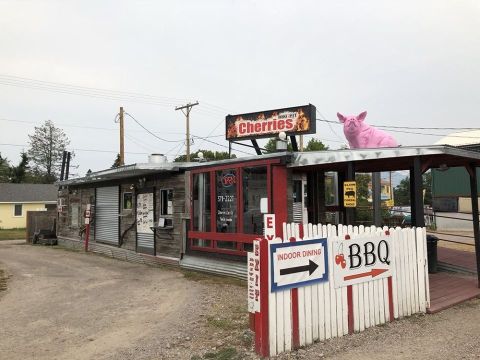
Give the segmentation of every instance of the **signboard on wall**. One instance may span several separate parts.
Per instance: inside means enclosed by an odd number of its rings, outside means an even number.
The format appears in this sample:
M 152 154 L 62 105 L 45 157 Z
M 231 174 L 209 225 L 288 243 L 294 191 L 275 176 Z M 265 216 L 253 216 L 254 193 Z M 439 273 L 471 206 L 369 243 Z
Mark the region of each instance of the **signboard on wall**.
M 155 226 L 154 225 L 154 200 L 153 202 L 154 194 L 152 193 L 141 193 L 137 195 L 136 219 L 137 223 L 137 232 L 147 234 L 153 234 L 151 227 Z
M 355 181 L 345 181 L 344 184 L 344 197 L 343 195 L 344 201 L 344 207 L 356 207 L 356 200 L 357 196 L 356 183 Z
M 274 135 L 284 132 L 288 135 L 314 134 L 316 131 L 316 109 L 314 105 L 308 105 L 258 112 L 226 116 L 226 139 L 230 140 L 251 139 L 276 136 Z
M 216 214 L 217 232 L 231 233 L 236 232 L 237 204 L 237 173 L 235 169 L 218 171 L 216 176 L 217 180 L 216 187 Z
M 270 247 L 271 285 L 271 291 L 273 292 L 310 285 L 314 283 L 328 280 L 328 260 L 327 239 L 323 238 L 296 242 L 272 244 Z
M 335 287 L 338 288 L 379 279 L 392 276 L 394 254 L 390 235 L 385 235 L 373 234 L 375 235 L 363 236 L 348 240 L 337 240 L 333 242 L 334 273 Z

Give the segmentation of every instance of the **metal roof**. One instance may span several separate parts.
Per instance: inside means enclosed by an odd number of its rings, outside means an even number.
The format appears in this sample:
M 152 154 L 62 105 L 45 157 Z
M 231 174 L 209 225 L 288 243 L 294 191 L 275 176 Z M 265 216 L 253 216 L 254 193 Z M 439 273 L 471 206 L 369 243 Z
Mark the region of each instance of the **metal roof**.
M 298 168 L 319 167 L 332 171 L 343 169 L 349 161 L 355 161 L 357 172 L 391 171 L 409 169 L 412 165 L 412 158 L 420 155 L 428 169 L 445 165 L 449 167 L 463 166 L 470 163 L 480 167 L 480 152 L 471 151 L 447 145 L 433 145 L 431 146 L 415 146 L 388 148 L 330 150 L 311 152 L 279 152 L 261 155 L 205 162 L 174 163 L 143 163 L 128 165 L 116 168 L 99 171 L 84 177 L 58 182 L 57 185 L 77 185 L 164 173 L 171 173 L 208 167 L 226 165 L 259 160 L 277 158 L 286 158 L 287 166 L 291 168 Z
M 333 170 L 344 167 L 347 162 L 355 161 L 356 167 L 356 171 L 363 171 L 367 172 L 374 171 L 405 170 L 412 166 L 412 158 L 419 156 L 425 161 L 425 165 L 429 168 L 434 168 L 445 165 L 449 167 L 459 166 L 463 166 L 470 163 L 480 167 L 480 153 L 451 146 L 441 145 L 435 145 L 431 146 L 415 146 L 388 148 L 331 150 L 323 151 L 294 153 L 292 161 L 288 166 L 292 168 L 300 168 L 312 166 L 319 166 Z
M 257 160 L 284 157 L 292 154 L 285 152 L 266 154 L 259 156 L 253 156 L 222 160 L 201 162 L 183 162 L 155 163 L 141 163 L 122 166 L 117 168 L 109 169 L 93 172 L 87 176 L 57 182 L 56 184 L 60 186 L 73 185 L 78 185 L 94 183 L 105 181 L 123 179 L 157 174 L 162 173 L 171 173 L 180 172 L 192 169 L 213 166 L 218 166 L 226 164 L 234 164 L 240 162 L 253 161 Z
M 111 169 L 108 169 L 94 172 L 84 177 L 71 179 L 57 182 L 57 185 L 61 186 L 70 185 L 79 185 L 126 178 L 137 177 L 160 173 L 171 173 L 180 172 L 196 164 L 194 163 L 187 163 L 175 162 L 173 163 L 142 163 L 127 165 Z
M 9 183 L 0 183 L 0 203 L 16 203 L 39 202 L 56 202 L 57 196 L 57 186 L 50 184 L 27 184 L 23 183 L 19 184 Z

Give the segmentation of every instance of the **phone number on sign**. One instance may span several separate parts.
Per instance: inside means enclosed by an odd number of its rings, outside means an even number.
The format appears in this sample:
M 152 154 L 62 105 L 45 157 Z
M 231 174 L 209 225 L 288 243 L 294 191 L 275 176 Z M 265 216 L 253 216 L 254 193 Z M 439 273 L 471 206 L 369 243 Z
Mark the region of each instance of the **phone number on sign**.
M 217 202 L 233 202 L 235 198 L 235 196 L 234 195 L 218 195 L 217 198 Z

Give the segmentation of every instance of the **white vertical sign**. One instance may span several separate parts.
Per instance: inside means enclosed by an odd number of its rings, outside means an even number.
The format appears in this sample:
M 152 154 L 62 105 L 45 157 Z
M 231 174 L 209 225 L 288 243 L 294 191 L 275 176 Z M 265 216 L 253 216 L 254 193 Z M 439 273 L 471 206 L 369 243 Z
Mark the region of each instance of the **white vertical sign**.
M 248 311 L 252 313 L 259 312 L 260 310 L 260 245 L 260 240 L 254 240 L 253 245 L 253 251 L 248 253 Z

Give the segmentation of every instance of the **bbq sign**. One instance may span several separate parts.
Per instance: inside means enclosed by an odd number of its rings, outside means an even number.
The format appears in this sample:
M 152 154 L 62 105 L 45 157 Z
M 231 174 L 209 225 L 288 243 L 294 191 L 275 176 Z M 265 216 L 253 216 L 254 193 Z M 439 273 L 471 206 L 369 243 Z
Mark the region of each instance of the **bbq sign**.
M 337 240 L 333 242 L 333 248 L 335 288 L 366 282 L 392 276 L 393 261 L 394 257 L 393 252 L 393 248 L 390 236 L 382 234 L 374 234 L 372 235 L 359 237 L 347 240 Z
M 226 117 L 226 140 L 252 139 L 266 137 L 271 137 L 283 131 L 288 135 L 314 134 L 316 131 L 316 107 L 310 104 L 308 105 L 246 114 L 232 115 Z

